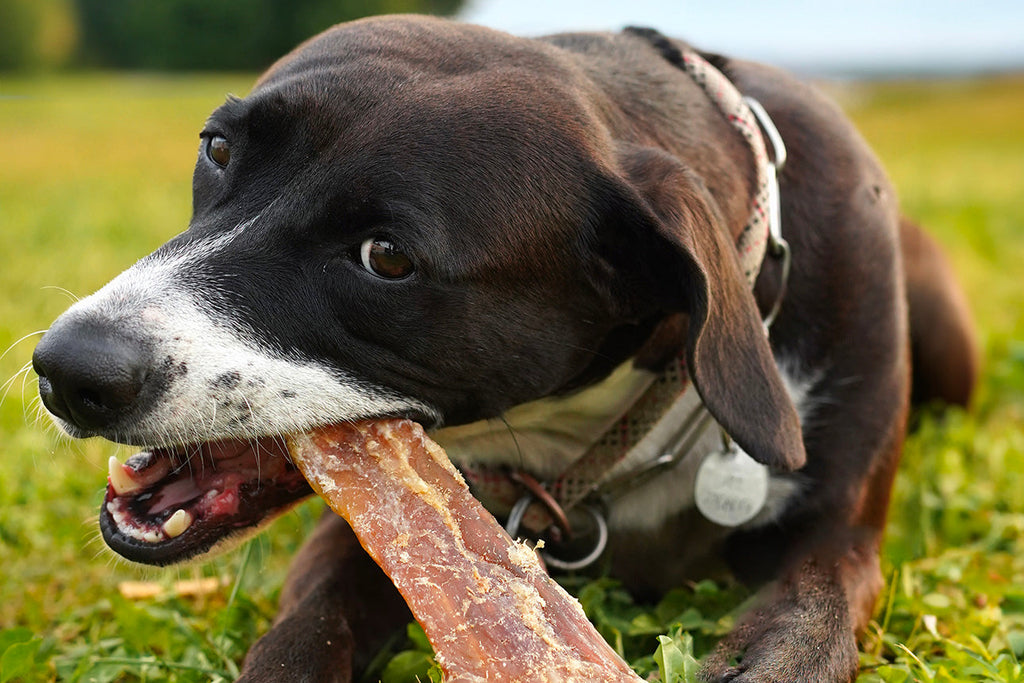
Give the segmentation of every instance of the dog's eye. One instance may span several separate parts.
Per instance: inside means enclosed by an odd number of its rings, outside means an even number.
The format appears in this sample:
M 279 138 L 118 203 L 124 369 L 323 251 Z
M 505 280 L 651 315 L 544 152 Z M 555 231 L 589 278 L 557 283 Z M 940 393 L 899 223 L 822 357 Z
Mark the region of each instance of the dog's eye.
M 230 161 L 231 154 L 229 142 L 223 136 L 216 135 L 206 139 L 206 154 L 211 161 L 222 168 L 227 166 Z
M 405 254 L 399 250 L 393 242 L 382 238 L 371 238 L 364 241 L 360 248 L 361 263 L 366 270 L 379 277 L 389 279 L 400 279 L 406 277 L 412 273 L 414 269 L 413 261 Z

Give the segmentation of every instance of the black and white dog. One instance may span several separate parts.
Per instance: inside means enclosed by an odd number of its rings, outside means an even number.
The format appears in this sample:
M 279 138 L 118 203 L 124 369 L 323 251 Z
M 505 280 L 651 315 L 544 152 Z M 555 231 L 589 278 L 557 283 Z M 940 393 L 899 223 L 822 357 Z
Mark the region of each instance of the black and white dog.
M 459 463 L 517 467 L 549 482 L 573 464 L 569 454 L 537 435 L 572 432 L 571 421 L 603 400 L 625 373 L 658 373 L 682 353 L 704 408 L 770 474 L 767 497 L 755 518 L 733 527 L 712 523 L 693 507 L 693 472 L 709 446 L 696 445 L 678 464 L 617 498 L 608 510 L 610 571 L 638 591 L 661 591 L 725 559 L 742 579 L 765 584 L 762 599 L 704 665 L 708 680 L 849 681 L 857 670 L 855 634 L 869 619 L 880 584 L 878 549 L 909 406 L 912 344 L 921 396 L 966 402 L 974 380 L 974 347 L 965 307 L 937 248 L 915 226 L 901 221 L 893 192 L 878 162 L 838 109 L 809 87 L 765 66 L 704 54 L 742 92 L 760 100 L 781 134 L 790 155 L 781 176 L 783 232 L 793 255 L 785 295 L 769 337 L 760 321 L 780 296 L 783 264 L 768 257 L 751 291 L 741 272 L 734 242 L 748 220 L 758 184 L 752 149 L 680 61 L 690 47 L 648 31 L 561 35 L 534 41 L 432 18 L 394 17 L 343 24 L 311 40 L 273 66 L 245 99 L 230 99 L 206 121 L 194 176 L 194 212 L 189 228 L 57 319 L 33 356 L 44 404 L 69 435 L 102 437 L 144 449 L 125 464 L 113 460 L 100 524 L 109 547 L 133 561 L 163 565 L 202 555 L 263 523 L 312 492 L 281 447 L 280 435 L 340 421 L 406 415 L 434 430 Z M 281 617 L 247 659 L 244 680 L 345 680 L 407 614 L 395 591 L 358 547 L 341 519 L 329 514 L 301 552 L 283 595 Z M 509 430 L 517 437 L 514 448 L 471 446 L 457 436 Z

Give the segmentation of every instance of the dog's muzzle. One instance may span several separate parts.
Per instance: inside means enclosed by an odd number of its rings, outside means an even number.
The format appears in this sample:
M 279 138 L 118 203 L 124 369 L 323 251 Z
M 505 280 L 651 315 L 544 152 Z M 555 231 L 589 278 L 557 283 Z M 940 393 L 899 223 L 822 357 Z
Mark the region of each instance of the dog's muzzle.
M 100 526 L 105 542 L 121 556 L 140 563 L 162 565 L 179 562 L 203 554 L 226 539 L 255 530 L 313 492 L 290 460 L 280 436 L 259 436 L 187 443 L 186 435 L 167 434 L 168 441 L 182 440 L 182 445 L 145 446 L 125 463 L 110 458 L 107 490 L 100 514 Z M 71 316 L 59 319 L 36 348 L 33 359 L 43 403 L 69 433 L 76 437 L 99 436 L 122 442 L 133 441 L 129 425 L 134 418 L 158 401 L 174 368 L 160 367 L 148 345 L 112 327 L 87 318 Z

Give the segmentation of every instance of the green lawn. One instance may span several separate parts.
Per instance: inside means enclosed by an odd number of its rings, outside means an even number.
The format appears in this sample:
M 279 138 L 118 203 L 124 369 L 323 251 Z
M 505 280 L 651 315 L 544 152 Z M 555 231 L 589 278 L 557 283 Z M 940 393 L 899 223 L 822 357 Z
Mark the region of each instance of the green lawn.
M 97 441 L 71 442 L 58 436 L 40 412 L 34 376 L 26 369 L 37 334 L 78 295 L 87 294 L 186 225 L 190 209 L 190 175 L 203 119 L 228 93 L 245 94 L 250 76 L 203 77 L 86 75 L 42 80 L 0 80 L 0 342 L 0 396 L 0 623 L 0 683 L 7 680 L 200 681 L 232 676 L 250 641 L 268 625 L 288 558 L 319 510 L 315 501 L 300 508 L 241 550 L 204 565 L 160 571 L 138 569 L 114 558 L 99 539 L 95 521 L 105 479 L 105 461 L 117 448 Z M 900 83 L 831 86 L 890 169 L 908 214 L 922 221 L 946 245 L 974 308 L 986 354 L 983 383 L 974 410 L 925 420 L 908 445 L 893 504 L 884 567 L 890 584 L 863 644 L 863 681 L 1024 681 L 1024 337 L 1024 77 L 943 83 Z M 659 658 L 672 671 L 687 669 L 689 647 L 698 656 L 728 627 L 744 591 L 710 583 L 681 587 L 656 606 L 636 606 L 612 584 L 601 582 L 575 587 L 600 628 L 630 658 L 650 669 L 658 633 L 668 633 Z M 382 674 L 386 681 L 414 680 L 401 671 L 423 672 L 430 663 L 416 631 Z M 119 588 L 125 581 L 146 581 L 164 589 L 158 597 L 128 599 Z M 198 595 L 173 590 L 177 580 L 212 578 Z

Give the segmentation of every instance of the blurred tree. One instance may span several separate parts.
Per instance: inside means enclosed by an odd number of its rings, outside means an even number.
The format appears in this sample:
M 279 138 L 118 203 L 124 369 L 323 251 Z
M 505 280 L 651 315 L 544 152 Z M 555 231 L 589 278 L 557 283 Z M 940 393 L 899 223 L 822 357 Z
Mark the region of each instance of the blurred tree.
M 77 34 L 73 9 L 70 0 L 0 0 L 0 71 L 55 67 L 67 64 L 75 49 Z
M 82 35 L 82 58 L 89 65 L 152 69 L 261 69 L 305 39 L 335 23 L 373 14 L 401 12 L 422 12 L 436 14 L 451 14 L 462 4 L 462 0 L 248 0 L 244 2 L 237 0 L 76 0 Z

